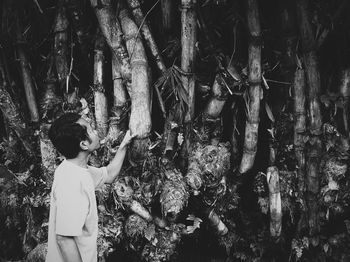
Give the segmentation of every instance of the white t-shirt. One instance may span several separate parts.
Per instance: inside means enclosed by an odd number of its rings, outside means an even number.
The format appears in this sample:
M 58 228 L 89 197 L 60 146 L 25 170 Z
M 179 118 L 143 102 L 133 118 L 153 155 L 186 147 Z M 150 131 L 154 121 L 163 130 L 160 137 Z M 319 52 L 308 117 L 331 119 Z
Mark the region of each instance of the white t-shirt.
M 57 168 L 54 175 L 54 179 L 51 191 L 48 242 L 48 252 L 46 258 L 46 262 L 64 262 L 56 240 L 56 234 L 64 236 L 73 236 L 76 242 L 83 261 L 84 262 L 97 262 L 97 246 L 98 218 L 95 193 L 95 189 L 105 183 L 107 176 L 107 167 L 97 168 L 89 166 L 87 169 L 76 165 L 66 160 L 64 160 Z

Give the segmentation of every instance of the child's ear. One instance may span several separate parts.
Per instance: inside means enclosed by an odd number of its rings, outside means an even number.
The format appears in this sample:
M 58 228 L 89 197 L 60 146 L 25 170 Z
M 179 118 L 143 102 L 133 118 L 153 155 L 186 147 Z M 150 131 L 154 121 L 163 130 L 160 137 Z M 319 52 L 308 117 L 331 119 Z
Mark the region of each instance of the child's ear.
M 86 140 L 84 140 L 80 142 L 80 148 L 85 151 L 88 149 L 88 141 Z

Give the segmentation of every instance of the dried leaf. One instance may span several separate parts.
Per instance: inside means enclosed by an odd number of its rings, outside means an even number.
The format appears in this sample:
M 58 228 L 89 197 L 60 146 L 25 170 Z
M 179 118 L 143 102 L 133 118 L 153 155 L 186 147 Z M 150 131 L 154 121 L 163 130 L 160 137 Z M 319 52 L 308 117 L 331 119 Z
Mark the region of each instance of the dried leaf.
M 180 146 L 181 146 L 184 141 L 184 137 L 182 133 L 179 133 L 177 137 L 177 141 Z
M 152 224 L 150 226 L 146 228 L 144 232 L 145 236 L 145 238 L 149 241 L 151 241 L 155 235 L 155 226 L 156 225 Z
M 274 123 L 275 121 L 273 114 L 268 104 L 266 102 L 265 105 L 265 109 L 268 116 L 270 120 Z

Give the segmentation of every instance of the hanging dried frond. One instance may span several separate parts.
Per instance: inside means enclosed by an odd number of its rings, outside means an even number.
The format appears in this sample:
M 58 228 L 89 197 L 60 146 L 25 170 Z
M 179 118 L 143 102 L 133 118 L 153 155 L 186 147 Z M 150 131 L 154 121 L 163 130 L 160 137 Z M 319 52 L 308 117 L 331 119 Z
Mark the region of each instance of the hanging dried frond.
M 182 116 L 181 119 L 188 108 L 189 103 L 188 92 L 184 87 L 181 78 L 184 73 L 180 68 L 175 65 L 170 66 L 155 83 L 155 87 L 160 89 L 162 97 L 164 97 L 164 102 L 170 104 L 171 106 L 176 103 L 179 103 L 179 110 L 178 114 Z

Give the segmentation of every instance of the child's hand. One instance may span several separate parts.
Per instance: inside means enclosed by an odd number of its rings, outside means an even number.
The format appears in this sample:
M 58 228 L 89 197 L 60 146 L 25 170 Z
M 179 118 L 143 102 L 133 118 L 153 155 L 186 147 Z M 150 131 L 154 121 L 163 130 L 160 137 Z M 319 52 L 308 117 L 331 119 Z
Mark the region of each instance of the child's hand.
M 120 146 L 127 146 L 132 140 L 136 135 L 137 134 L 131 135 L 130 130 L 127 130 L 127 131 Z

